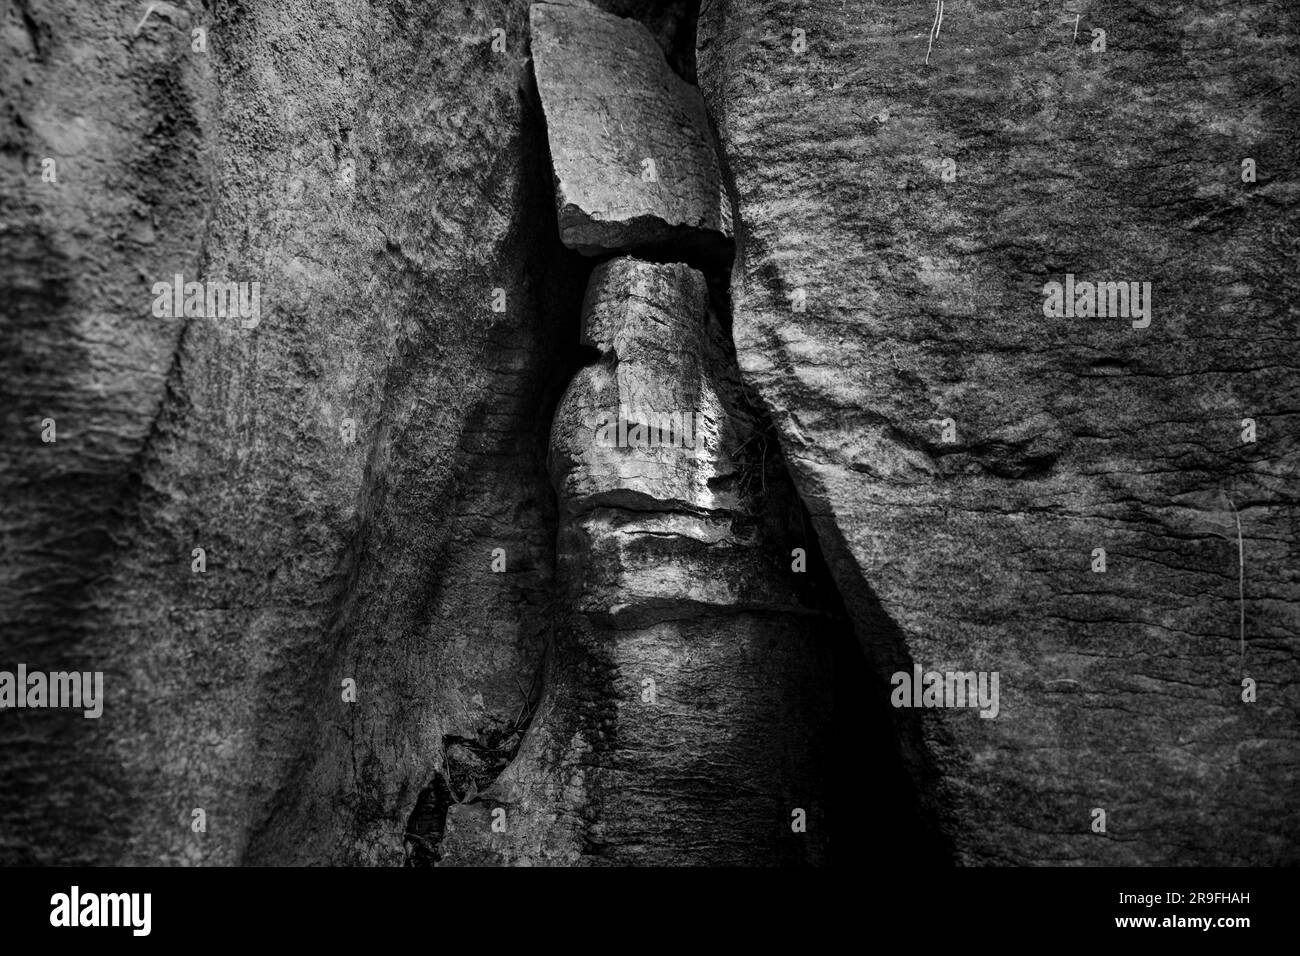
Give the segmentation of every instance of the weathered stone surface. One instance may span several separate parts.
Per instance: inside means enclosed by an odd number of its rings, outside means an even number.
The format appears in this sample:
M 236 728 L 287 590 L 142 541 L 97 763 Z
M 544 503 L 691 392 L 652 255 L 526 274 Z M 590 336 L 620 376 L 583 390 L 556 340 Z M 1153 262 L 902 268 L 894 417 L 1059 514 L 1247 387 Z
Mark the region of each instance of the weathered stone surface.
M 883 4 L 711 2 L 701 43 L 704 80 L 730 156 L 747 231 L 734 301 L 741 362 L 772 417 L 877 674 L 828 673 L 822 615 L 834 595 L 788 571 L 794 525 L 780 454 L 761 427 L 700 280 L 679 266 L 588 311 L 597 361 L 574 381 L 549 453 L 550 409 L 578 365 L 576 327 L 587 263 L 560 248 L 542 115 L 530 101 L 526 0 L 471 3 L 96 4 L 30 0 L 5 6 L 0 34 L 0 391 L 6 411 L 0 458 L 0 667 L 104 669 L 109 699 L 98 722 L 64 711 L 0 712 L 0 863 L 401 863 L 412 838 L 444 862 L 821 862 L 836 845 L 836 819 L 858 821 L 857 858 L 917 859 L 907 792 L 878 800 L 886 753 L 861 746 L 897 668 L 1000 669 L 1001 713 L 895 711 L 897 744 L 963 862 L 1296 863 L 1297 625 L 1295 171 L 1295 33 L 1288 12 L 1264 3 L 1107 6 L 1096 24 L 1015 4 L 952 5 L 926 69 L 930 11 Z M 604 84 L 579 56 L 538 58 L 539 85 L 553 69 L 577 156 L 608 116 L 590 224 L 590 254 L 619 232 L 651 257 L 719 261 L 729 228 L 720 187 L 694 191 L 691 170 L 716 177 L 695 94 L 671 75 L 643 30 L 604 14 L 581 13 Z M 703 404 L 716 426 L 697 460 L 585 445 L 582 414 L 623 402 Z M 1040 287 L 1066 274 L 1153 281 L 1153 324 L 1042 318 Z M 155 319 L 151 285 L 180 273 L 262 283 L 260 323 Z M 641 16 L 678 75 L 691 77 L 676 0 L 600 0 L 604 10 Z M 1238 641 L 1237 516 L 1245 557 L 1245 652 Z M 678 346 L 661 350 L 637 318 L 670 325 Z M 531 679 L 555 623 L 545 699 Z M 641 180 L 640 141 L 656 149 L 657 190 Z M 846 730 L 826 760 L 829 696 Z M 600 273 L 610 295 L 636 269 L 624 262 Z M 1241 674 L 1259 681 L 1259 703 L 1240 703 Z M 1090 833 L 1092 807 L 1109 809 L 1108 834 Z M 1243 417 L 1260 423 L 1256 445 L 1238 441 Z M 548 486 L 547 453 L 556 469 L 563 524 Z M 790 832 L 793 808 L 808 810 L 808 835 Z M 1093 547 L 1109 550 L 1105 574 L 1089 570 Z M 208 833 L 190 831 L 193 808 L 208 811 Z M 207 52 L 189 47 L 197 24 L 208 26 Z M 1106 52 L 1089 49 L 1092 27 L 1108 30 Z M 56 419 L 58 443 L 40 442 L 44 418 Z M 339 700 L 343 678 L 357 681 L 357 703 Z
M 584 6 L 556 3 L 534 3 L 530 16 L 534 72 L 547 123 L 562 242 L 589 256 L 615 251 L 671 249 L 673 257 L 721 263 L 730 255 L 730 212 L 700 92 L 672 72 L 648 30 L 641 24 Z
M 543 701 L 514 761 L 478 800 L 449 808 L 443 863 L 666 864 L 782 864 L 823 862 L 826 854 L 826 734 L 830 713 L 831 654 L 777 559 L 772 516 L 736 454 L 752 432 L 721 328 L 709 308 L 702 276 L 688 266 L 617 259 L 596 268 L 584 304 L 584 339 L 602 353 L 598 362 L 579 371 L 558 407 L 552 432 L 551 468 L 559 502 L 558 575 L 563 590 Z M 692 411 L 706 400 L 711 438 L 697 448 L 598 447 L 590 412 L 635 399 L 654 412 Z M 792 812 L 804 813 L 808 832 L 792 831 Z
M 2 600 L 5 666 L 104 669 L 108 699 L 99 722 L 64 712 L 0 712 L 0 861 L 7 863 L 401 863 L 412 845 L 430 863 L 446 823 L 447 862 L 488 862 L 461 822 L 488 804 L 449 805 L 490 784 L 533 713 L 541 651 L 550 630 L 557 520 L 545 463 L 550 409 L 575 368 L 584 261 L 559 245 L 542 120 L 527 94 L 527 4 L 488 1 L 468 8 L 344 2 L 322 10 L 310 4 L 124 7 L 32 0 L 5 10 L 2 290 L 5 301 Z M 807 615 L 772 569 L 769 537 L 743 489 L 764 479 L 756 442 L 702 466 L 720 485 L 682 487 L 745 506 L 657 513 L 590 506 L 585 555 L 591 583 L 566 602 L 569 653 L 547 699 L 570 708 L 572 725 L 593 728 L 641 699 L 640 671 L 658 674 L 674 737 L 661 736 L 657 711 L 625 713 L 602 771 L 632 798 L 603 809 L 613 860 L 815 861 L 825 840 L 815 728 L 827 709 L 824 650 L 807 637 Z M 262 283 L 258 325 L 152 317 L 152 284 L 180 273 Z M 634 795 L 642 777 L 661 795 L 678 791 L 685 830 Z M 739 394 L 731 357 L 699 378 L 724 397 Z M 580 749 L 581 740 L 539 715 L 532 749 L 553 738 Z M 595 683 L 584 659 L 618 662 L 623 683 Z M 794 840 L 791 807 L 806 807 L 812 839 Z M 207 25 L 207 52 L 190 50 L 190 29 Z M 41 419 L 57 419 L 58 443 L 41 444 Z M 58 160 L 58 182 L 41 182 L 43 157 Z M 196 806 L 207 812 L 207 833 L 190 830 Z M 192 572 L 193 548 L 206 550 L 206 571 Z M 341 700 L 343 680 L 356 681 L 356 703 Z M 506 54 L 491 48 L 497 26 L 505 28 Z M 666 19 L 657 38 L 680 48 Z M 715 323 L 702 347 L 721 342 Z
M 719 608 L 800 612 L 788 575 L 778 574 L 757 528 L 737 521 L 735 515 L 705 518 L 688 513 L 650 513 L 602 507 L 564 524 L 557 545 L 569 576 L 583 585 L 570 596 L 575 609 L 603 624 L 616 627 L 644 627 L 657 621 L 695 618 Z
M 599 10 L 641 24 L 657 42 L 670 66 L 676 74 L 691 83 L 695 83 L 695 24 L 698 7 L 696 0 L 541 0 L 548 3 Z
M 1293 571 L 1300 525 L 1295 498 L 1298 426 L 1295 127 L 1294 20 L 1272 3 L 1108 6 L 1075 29 L 1075 14 L 1012 3 L 950 6 L 925 67 L 933 8 L 880 2 L 704 0 L 698 44 L 699 73 L 738 194 L 738 265 L 733 281 L 734 335 L 742 371 L 764 400 L 867 651 L 881 677 L 912 668 L 1000 671 L 1002 713 L 988 721 L 969 710 L 894 711 L 909 761 L 938 773 L 926 792 L 965 863 L 1293 864 L 1300 860 L 1296 754 L 1300 738 L 1300 582 Z M 1147 329 L 1124 318 L 1045 318 L 1043 286 L 1072 272 L 1081 279 L 1151 281 L 1155 306 Z M 1239 633 L 1237 513 L 1244 547 L 1245 647 Z M 1257 420 L 1259 442 L 1242 444 L 1242 418 Z M 1258 681 L 1258 703 L 1242 703 L 1242 677 Z M 1092 833 L 1093 808 L 1108 810 L 1107 833 Z M 1243 158 L 1256 160 L 1259 182 L 1242 182 Z M 1091 571 L 1093 548 L 1107 549 L 1106 573 Z M 792 51 L 792 29 L 806 30 L 807 50 Z M 1093 28 L 1106 30 L 1106 51 L 1093 50 Z M 955 442 L 943 442 L 942 420 L 955 424 Z
M 711 348 L 706 284 L 703 274 L 683 264 L 657 264 L 621 257 L 598 266 L 592 274 L 582 311 L 583 343 L 600 351 L 599 361 L 580 370 L 568 387 L 552 429 L 551 466 L 559 493 L 571 509 L 607 504 L 663 510 L 664 502 L 705 511 L 724 511 L 736 508 L 736 496 L 728 490 L 739 469 L 728 450 L 738 444 L 736 425 L 722 405 L 717 370 L 708 362 L 718 343 Z
M 607 621 L 646 623 L 658 615 L 688 617 L 709 606 L 739 608 L 794 605 L 785 577 L 772 575 L 770 562 L 764 565 L 758 531 L 743 522 L 753 489 L 743 484 L 747 467 L 731 454 L 752 436 L 753 423 L 736 411 L 734 369 L 719 326 L 710 314 L 705 277 L 690 266 L 618 258 L 594 269 L 583 305 L 582 342 L 598 351 L 599 359 L 576 373 L 557 411 L 551 438 L 551 470 L 565 514 L 576 520 L 562 521 L 559 549 L 570 564 L 569 576 L 585 586 L 574 598 L 578 609 Z
M 98 721 L 59 711 L 0 711 L 0 863 L 401 863 L 407 818 L 419 792 L 443 763 L 443 739 L 512 721 L 545 642 L 554 550 L 553 502 L 544 466 L 548 409 L 566 381 L 583 277 L 565 291 L 579 258 L 558 245 L 540 118 L 527 100 L 527 3 L 490 0 L 470 7 L 369 2 L 253 4 L 95 4 L 36 0 L 6 5 L 0 47 L 4 94 L 0 251 L 3 526 L 0 667 L 104 669 L 108 700 Z M 261 281 L 261 322 L 252 330 L 219 320 L 154 318 L 151 285 L 179 273 Z M 207 53 L 191 50 L 191 27 L 208 27 Z M 58 443 L 40 442 L 43 418 L 57 419 Z M 190 831 L 193 808 L 207 810 L 207 834 Z M 41 158 L 57 160 L 57 183 L 42 182 Z M 357 703 L 340 701 L 345 677 L 358 682 Z M 506 29 L 507 53 L 492 52 L 492 28 Z M 206 549 L 207 572 L 191 572 L 193 548 Z M 506 550 L 506 573 L 489 570 L 496 547 Z M 495 288 L 505 292 L 505 312 L 492 311 Z M 355 422 L 355 441 L 343 439 L 343 419 Z

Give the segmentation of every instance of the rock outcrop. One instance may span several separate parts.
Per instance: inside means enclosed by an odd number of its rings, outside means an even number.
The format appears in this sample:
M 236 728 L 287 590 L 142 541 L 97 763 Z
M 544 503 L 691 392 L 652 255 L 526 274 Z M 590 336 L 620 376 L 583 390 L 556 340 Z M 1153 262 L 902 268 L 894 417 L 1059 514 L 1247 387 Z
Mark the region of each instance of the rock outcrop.
M 475 738 L 514 721 L 544 648 L 554 553 L 554 506 L 544 465 L 550 410 L 576 364 L 572 343 L 587 266 L 558 244 L 538 114 L 528 95 L 527 4 L 492 0 L 472 7 L 391 3 L 237 5 L 28 2 L 6 5 L 0 47 L 4 89 L 1 241 L 4 419 L 1 668 L 104 670 L 107 701 L 98 721 L 61 711 L 0 712 L 0 863 L 402 863 L 410 808 L 443 761 L 445 737 Z M 177 275 L 260 282 L 260 322 L 154 316 L 152 285 Z M 42 443 L 43 419 L 55 419 L 57 442 Z M 355 704 L 343 701 L 345 678 L 356 681 Z
M 830 652 L 813 627 L 818 617 L 801 604 L 765 530 L 765 511 L 751 463 L 733 457 L 754 431 L 734 389 L 738 383 L 701 274 L 683 264 L 656 264 L 622 257 L 595 269 L 582 313 L 585 338 L 600 349 L 600 360 L 578 372 L 560 404 L 552 431 L 552 474 L 559 502 L 558 575 L 563 588 L 543 700 L 515 760 L 478 799 L 450 808 L 442 850 L 444 863 L 729 865 L 815 863 L 825 858 L 825 745 L 830 706 Z
M 1107 6 L 1081 15 L 1002 3 L 950 7 L 931 45 L 932 10 L 881 2 L 704 0 L 698 42 L 698 75 L 736 182 L 738 260 L 731 292 L 739 367 L 766 406 L 866 650 L 881 677 L 923 670 L 1000 672 L 1001 710 L 994 720 L 964 709 L 896 710 L 914 771 L 938 774 L 927 793 L 964 863 L 1296 864 L 1300 850 L 1300 809 L 1294 800 L 1300 681 L 1300 584 L 1295 576 L 1297 435 L 1296 147 L 1293 19 L 1270 3 Z M 1086 294 L 1078 311 L 1050 316 L 1053 282 L 1125 282 L 1130 309 L 1086 317 Z
M 781 554 L 790 541 L 788 501 L 766 491 L 769 472 L 776 492 L 787 484 L 777 456 L 758 455 L 763 426 L 749 407 L 725 330 L 711 304 L 709 277 L 682 261 L 654 262 L 619 256 L 594 268 L 583 304 L 581 342 L 597 356 L 574 377 L 555 412 L 549 465 L 558 500 L 557 575 L 561 588 L 542 701 L 514 760 L 483 790 L 449 808 L 438 852 L 443 863 L 754 865 L 825 863 L 829 830 L 826 812 L 833 652 L 824 630 L 830 616 L 804 604 Z M 575 243 L 566 216 L 575 183 L 605 183 L 607 209 L 623 209 L 639 201 L 639 186 L 609 172 L 609 158 L 635 154 L 634 144 L 676 141 L 708 150 L 681 170 L 680 192 L 696 201 L 721 190 L 704 111 L 667 109 L 654 95 L 666 75 L 678 101 L 698 104 L 698 93 L 672 76 L 645 29 L 580 6 L 535 5 L 532 12 L 535 67 L 547 112 L 563 238 L 586 252 L 608 254 L 625 248 L 687 258 L 699 248 L 624 224 Z M 598 152 L 576 150 L 577 134 L 606 131 Z M 592 79 L 574 110 L 572 88 L 579 78 Z M 639 51 L 627 76 L 618 73 L 628 50 Z M 712 278 L 725 289 L 725 263 Z
M 0 669 L 104 671 L 102 717 L 71 710 L 0 709 L 0 864 L 826 863 L 1143 863 L 1299 863 L 1296 539 L 1296 113 L 1294 17 L 1275 3 L 1126 4 L 1067 14 L 1010 3 L 951 5 L 932 43 L 933 10 L 872 1 L 707 0 L 695 54 L 691 0 L 485 0 L 466 4 L 285 0 L 273 5 L 20 0 L 0 13 L 0 390 L 7 425 L 0 441 Z M 890 677 L 913 669 L 1000 672 L 999 711 L 890 708 Z M 157 284 L 257 283 L 255 316 L 158 309 Z

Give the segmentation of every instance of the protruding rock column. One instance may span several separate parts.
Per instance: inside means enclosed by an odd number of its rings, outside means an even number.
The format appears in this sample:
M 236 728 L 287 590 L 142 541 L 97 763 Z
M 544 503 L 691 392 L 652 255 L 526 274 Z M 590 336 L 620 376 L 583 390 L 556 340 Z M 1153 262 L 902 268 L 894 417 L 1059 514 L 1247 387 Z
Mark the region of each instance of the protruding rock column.
M 829 679 L 813 628 L 816 617 L 800 606 L 763 526 L 760 467 L 732 456 L 752 435 L 752 424 L 735 400 L 721 328 L 709 311 L 704 276 L 688 266 L 622 258 L 600 265 L 592 276 L 583 314 L 584 339 L 600 351 L 600 359 L 576 375 L 558 408 L 553 428 L 551 469 L 560 503 L 559 565 L 568 611 L 559 622 L 545 699 L 517 758 L 478 804 L 453 808 L 444 859 L 453 861 L 459 843 L 463 861 L 660 863 L 737 864 L 814 862 L 823 856 L 825 839 L 818 740 L 829 710 Z
M 790 864 L 822 861 L 826 846 L 821 748 L 830 709 L 828 655 L 814 631 L 819 618 L 798 603 L 777 521 L 762 497 L 767 480 L 759 433 L 743 398 L 727 337 L 710 305 L 706 276 L 688 264 L 622 257 L 595 267 L 583 307 L 582 336 L 600 357 L 576 375 L 559 405 L 552 428 L 550 466 L 559 502 L 558 566 L 565 608 L 557 622 L 543 701 L 514 761 L 477 800 L 450 808 L 442 849 L 444 863 Z M 564 242 L 585 252 L 642 249 L 674 240 L 694 263 L 724 249 L 730 227 L 698 92 L 672 75 L 644 27 L 582 7 L 540 4 L 533 7 L 534 58 L 550 131 Z M 642 189 L 637 157 L 659 155 L 657 187 Z

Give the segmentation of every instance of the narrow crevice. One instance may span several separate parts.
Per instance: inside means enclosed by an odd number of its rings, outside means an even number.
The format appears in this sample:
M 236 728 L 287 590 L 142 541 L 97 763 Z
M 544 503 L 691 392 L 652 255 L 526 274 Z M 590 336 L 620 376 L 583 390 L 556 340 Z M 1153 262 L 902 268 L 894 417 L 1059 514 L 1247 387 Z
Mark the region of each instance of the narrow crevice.
M 526 691 L 520 684 L 521 702 L 514 718 L 508 723 L 479 728 L 474 738 L 451 734 L 442 736 L 442 766 L 418 796 L 405 830 L 406 867 L 432 867 L 441 860 L 440 846 L 445 832 L 447 812 L 452 805 L 474 803 L 485 793 L 515 757 L 539 705 L 543 670 L 539 667 Z
M 428 784 L 419 793 L 405 826 L 405 867 L 435 867 L 442 859 L 441 847 L 450 807 L 478 802 L 516 755 L 535 714 L 543 691 L 544 676 L 554 644 L 553 635 L 548 637 L 526 689 L 518 682 L 522 699 L 514 719 L 476 728 L 472 737 L 454 733 L 442 735 L 438 766 Z M 553 362 L 536 389 L 532 427 L 544 433 L 533 464 L 537 475 L 546 475 L 547 444 L 544 437 L 569 381 L 578 370 L 592 362 L 595 350 L 580 343 L 580 317 L 582 296 L 595 261 L 566 248 L 560 241 L 553 198 L 543 203 L 547 218 L 537 228 L 533 260 L 550 264 L 543 280 L 549 289 L 538 304 L 559 346 Z M 526 141 L 538 147 L 524 161 L 542 172 L 537 178 L 548 180 L 551 160 L 545 122 L 530 63 L 525 64 L 519 91 L 525 105 Z M 547 536 L 554 542 L 559 530 L 554 490 L 544 477 L 538 485 L 546 499 L 544 511 Z M 545 613 L 549 634 L 554 613 Z
M 807 704 L 808 731 L 786 728 L 787 741 L 758 734 L 753 743 L 735 740 L 771 703 L 742 690 L 733 734 L 713 742 L 727 758 L 774 770 L 762 813 L 787 813 L 806 798 L 825 810 L 817 832 L 802 840 L 786 826 L 746 821 L 750 834 L 767 842 L 773 862 L 852 863 L 885 857 L 919 865 L 940 863 L 950 855 L 917 794 L 877 672 L 867 659 L 782 450 L 774 421 L 741 374 L 732 334 L 732 253 L 743 255 L 744 228 L 726 156 L 711 120 L 709 130 L 732 208 L 735 248 L 645 246 L 584 259 L 584 279 L 629 254 L 634 262 L 692 266 L 706 280 L 708 324 L 699 341 L 733 426 L 724 455 L 739 467 L 720 478 L 740 504 L 731 513 L 731 542 L 751 541 L 754 557 L 737 564 L 699 565 L 737 578 L 741 587 L 792 590 L 794 601 L 786 609 L 749 607 L 741 591 L 719 614 L 732 620 L 753 647 L 790 664 L 807 655 L 789 675 L 792 713 Z M 524 715 L 500 732 L 443 736 L 441 767 L 419 796 L 407 825 L 407 866 L 437 865 L 448 851 L 455 862 L 565 859 L 601 863 L 656 862 L 683 850 L 705 862 L 749 860 L 757 850 L 677 846 L 691 831 L 670 834 L 657 831 L 653 806 L 686 806 L 694 779 L 711 780 L 715 768 L 661 764 L 656 742 L 665 729 L 619 708 L 645 659 L 618 643 L 629 638 L 644 648 L 660 640 L 636 622 L 627 633 L 601 616 L 601 590 L 626 570 L 591 545 L 605 530 L 588 507 L 604 493 L 585 488 L 577 501 L 559 497 L 556 554 L 569 553 L 571 580 L 560 581 L 545 666 L 547 686 L 530 690 Z M 557 368 L 546 411 L 554 417 L 571 378 L 602 359 L 578 335 L 580 307 L 556 322 L 557 334 L 568 334 L 570 361 Z M 484 832 L 484 811 L 468 804 L 513 804 L 522 785 L 533 794 L 510 836 L 498 841 Z M 707 711 L 718 689 L 688 671 L 675 672 L 695 712 Z M 699 821 L 729 818 L 745 798 L 710 794 Z M 718 614 L 683 614 L 673 640 L 695 640 Z M 686 593 L 655 596 L 632 592 L 626 600 L 648 607 L 672 598 L 687 612 L 697 603 Z M 654 803 L 652 777 L 630 797 L 621 781 L 659 773 L 671 792 Z M 656 534 L 640 531 L 639 561 L 664 561 Z M 545 714 L 531 731 L 568 749 L 540 753 L 526 733 L 538 708 Z M 698 3 L 686 3 L 676 30 L 688 29 L 692 51 Z M 690 512 L 659 500 L 654 511 L 664 521 Z M 444 845 L 450 814 L 461 837 Z M 775 752 L 806 749 L 791 765 Z M 706 763 L 725 756 L 701 742 Z M 690 565 L 679 566 L 674 580 L 690 579 Z M 599 608 L 582 595 L 590 585 Z M 744 781 L 729 780 L 739 794 Z
M 785 515 L 784 528 L 790 549 L 802 548 L 807 560 L 807 572 L 795 576 L 797 591 L 804 605 L 822 613 L 828 622 L 822 632 L 832 652 L 833 715 L 829 746 L 828 802 L 829 856 L 831 865 L 852 865 L 871 858 L 906 861 L 909 867 L 952 864 L 953 848 L 941 826 L 933 798 L 923 800 L 920 789 L 932 785 L 934 776 L 925 757 L 916 714 L 897 715 L 888 705 L 888 687 L 881 668 L 869 659 L 854 628 L 874 625 L 852 619 L 816 533 L 813 520 L 785 459 L 775 424 L 762 399 L 742 378 L 743 392 L 760 441 L 754 453 L 763 455 L 764 496 L 770 510 Z M 736 269 L 743 269 L 747 234 L 731 164 L 713 115 L 709 113 L 709 130 L 732 215 L 735 258 L 723 275 L 710 275 L 710 299 L 723 327 L 732 367 L 740 368 L 735 352 L 732 284 Z M 700 0 L 692 0 L 690 17 L 692 50 L 696 49 Z M 896 626 L 888 622 L 894 645 L 905 651 Z
M 764 505 L 767 539 L 782 550 L 781 559 L 801 548 L 807 561 L 806 572 L 790 575 L 801 603 L 824 620 L 819 630 L 832 655 L 833 713 L 829 742 L 828 795 L 829 856 L 831 865 L 851 865 L 872 857 L 907 861 L 908 867 L 949 864 L 953 849 L 918 790 L 932 777 L 922 766 L 909 771 L 899 733 L 915 737 L 911 752 L 919 751 L 919 727 L 902 727 L 888 701 L 888 686 L 867 658 L 819 540 L 813 520 L 789 470 L 773 420 L 756 392 L 742 381 L 742 394 L 754 427 L 752 444 L 738 454 L 754 466 L 748 473 L 748 482 L 761 481 L 760 498 Z M 709 284 L 712 303 L 726 332 L 727 362 L 738 370 L 732 335 L 730 273 Z M 724 165 L 733 204 L 733 219 L 738 237 L 743 226 Z M 914 724 L 914 712 L 904 716 Z M 899 648 L 903 643 L 892 627 Z

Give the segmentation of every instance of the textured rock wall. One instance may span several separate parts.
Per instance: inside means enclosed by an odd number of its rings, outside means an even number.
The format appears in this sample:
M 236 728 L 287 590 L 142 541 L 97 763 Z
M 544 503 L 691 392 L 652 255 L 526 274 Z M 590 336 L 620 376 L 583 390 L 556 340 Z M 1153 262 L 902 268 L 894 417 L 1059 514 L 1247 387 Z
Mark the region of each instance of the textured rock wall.
M 0 301 L 3 307 L 0 377 L 5 417 L 0 476 L 4 483 L 0 626 L 8 671 L 22 661 L 33 669 L 108 669 L 108 691 L 120 702 L 117 667 L 93 585 L 114 575 L 122 502 L 136 491 L 135 470 L 164 402 L 182 327 L 149 318 L 150 278 L 197 268 L 211 212 L 216 83 L 210 58 L 179 56 L 181 30 L 188 36 L 191 14 L 173 7 L 142 25 L 124 6 L 115 10 L 75 4 L 9 3 L 3 10 L 3 138 L 0 142 Z M 65 711 L 6 712 L 0 726 L 4 767 L 0 789 L 0 859 L 7 862 L 82 861 L 111 856 L 123 845 L 130 809 L 110 748 L 130 733 Z M 177 566 L 188 563 L 188 546 L 173 556 Z
M 697 67 L 736 190 L 738 262 L 733 281 L 734 335 L 742 373 L 762 398 L 879 677 L 913 669 L 1001 672 L 1001 713 L 989 720 L 968 709 L 897 710 L 899 740 L 937 809 L 962 861 L 970 863 L 1295 864 L 1300 852 L 1300 811 L 1295 804 L 1298 653 L 1296 374 L 1296 26 L 1294 10 L 1269 3 L 1085 4 L 1078 19 L 1052 3 L 947 3 L 932 45 L 933 5 L 776 0 L 704 0 Z M 1151 283 L 1151 318 L 1045 316 L 1043 287 L 1067 278 Z M 1243 677 L 1258 683 L 1258 701 L 1243 703 Z M 1093 832 L 1096 808 L 1108 812 L 1106 833 Z M 1242 442 L 1245 418 L 1256 421 L 1257 441 Z M 1243 182 L 1243 159 L 1254 159 L 1258 178 Z M 1239 516 L 1245 585 L 1239 581 Z
M 526 3 L 485 2 L 468 8 L 343 2 L 264 5 L 30 2 L 5 5 L 3 185 L 4 597 L 5 666 L 104 669 L 108 701 L 98 722 L 53 712 L 6 712 L 0 722 L 0 859 L 27 862 L 401 862 L 406 815 L 443 760 L 443 738 L 506 725 L 520 710 L 519 678 L 539 666 L 553 559 L 553 506 L 544 468 L 544 434 L 570 361 L 555 316 L 574 330 L 584 268 L 560 249 L 526 77 Z M 261 282 L 261 323 L 153 317 L 151 284 L 179 273 Z M 58 183 L 41 182 L 41 158 L 56 159 Z M 57 419 L 57 443 L 41 443 L 43 418 Z M 206 549 L 206 572 L 191 572 L 192 549 Z M 356 704 L 342 702 L 343 678 L 357 681 Z M 493 548 L 506 550 L 506 572 L 492 574 Z M 207 833 L 191 830 L 193 809 L 206 810 Z M 206 52 L 192 49 L 194 27 L 206 27 Z
M 558 514 L 545 465 L 555 404 L 581 364 L 578 323 L 591 260 L 563 249 L 544 127 L 556 119 L 528 65 L 529 3 L 103 3 L 13 0 L 0 11 L 0 388 L 6 427 L 0 441 L 0 666 L 106 671 L 103 718 L 56 710 L 0 713 L 0 863 L 426 862 L 442 833 L 447 862 L 817 862 L 847 845 L 849 857 L 1001 863 L 1293 863 L 1297 860 L 1295 387 L 1296 12 L 1274 4 L 1096 4 L 1071 15 L 1047 4 L 948 2 L 938 38 L 924 5 L 708 0 L 696 50 L 685 0 L 572 1 L 644 23 L 631 50 L 665 55 L 640 74 L 689 126 L 595 154 L 641 189 L 643 142 L 668 144 L 656 174 L 718 166 L 739 204 L 731 311 L 721 302 L 730 227 L 714 184 L 670 180 L 644 195 L 688 200 L 664 234 L 703 233 L 684 255 L 709 273 L 710 303 L 688 337 L 700 361 L 664 357 L 626 321 L 618 284 L 594 283 L 586 357 L 566 410 L 625 378 L 654 403 L 690 391 L 726 423 L 696 471 L 659 454 L 672 494 L 567 432 L 556 417 Z M 891 741 L 876 738 L 892 672 L 913 668 L 999 670 L 1001 711 L 895 710 Z M 152 286 L 178 275 L 261 283 L 259 321 L 154 316 Z M 782 476 L 788 462 L 874 670 L 860 675 L 831 646 L 837 597 L 819 576 L 786 574 L 801 518 Z M 1151 320 L 1043 315 L 1043 285 L 1067 278 L 1151 282 Z M 675 301 L 664 314 L 700 316 L 699 280 L 683 266 L 658 266 Z M 895 745 L 943 834 L 935 840 L 891 775 Z M 724 149 L 706 163 L 674 162 L 707 142 L 693 89 L 699 80 Z M 642 700 L 644 673 L 660 674 L 656 711 Z M 794 838 L 788 813 L 808 808 L 810 832 Z M 508 840 L 490 826 L 502 806 L 512 814 Z M 1242 675 L 1257 681 L 1258 701 L 1242 703 Z M 585 253 L 637 248 L 634 236 Z

